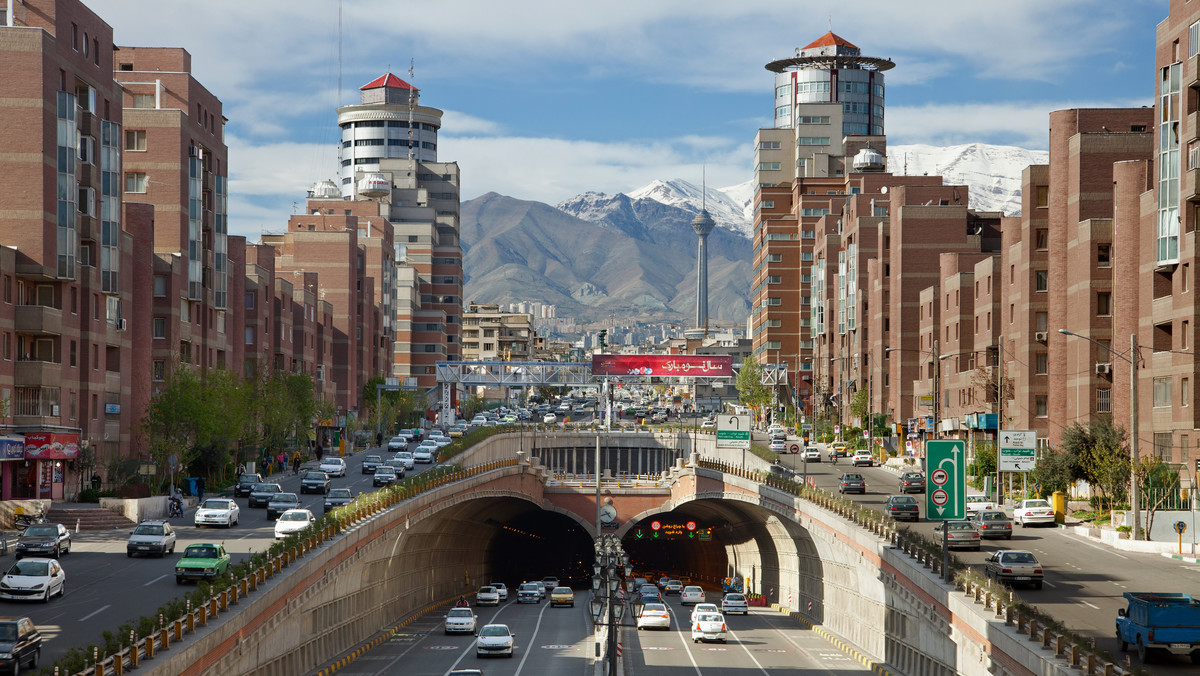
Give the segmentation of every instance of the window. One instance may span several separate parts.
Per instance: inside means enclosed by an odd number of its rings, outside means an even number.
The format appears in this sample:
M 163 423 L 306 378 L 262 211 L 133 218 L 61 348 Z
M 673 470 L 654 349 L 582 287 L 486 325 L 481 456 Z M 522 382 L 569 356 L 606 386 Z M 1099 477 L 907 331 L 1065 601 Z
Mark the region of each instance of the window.
M 95 143 L 95 139 L 89 136 L 80 136 L 78 147 L 78 156 L 81 162 L 87 164 L 96 165 Z
M 254 291 L 249 291 L 245 293 L 244 305 L 245 309 L 254 309 L 255 305 L 255 301 L 256 295 Z
M 1183 320 L 1181 328 L 1181 350 L 1188 350 L 1190 345 L 1190 341 L 1189 337 L 1190 333 L 1190 320 Z
M 0 336 L 0 343 L 2 343 L 0 350 L 2 350 L 2 356 L 4 360 L 11 361 L 11 334 L 6 332 Z
M 1170 376 L 1164 377 L 1157 377 L 1153 379 L 1153 407 L 1158 408 L 1171 406 L 1172 402 L 1171 381 Z
M 782 254 L 767 254 L 767 262 L 776 263 L 782 262 Z
M 166 338 L 166 319 L 163 317 L 153 317 L 153 338 L 158 339 L 162 339 Z
M 125 135 L 125 144 L 124 149 L 127 151 L 146 151 L 146 130 L 126 130 Z
M 796 142 L 797 145 L 806 146 L 824 146 L 829 145 L 829 137 L 797 137 Z
M 1044 375 L 1048 373 L 1048 354 L 1044 352 L 1035 354 L 1035 374 Z
M 1180 268 L 1181 272 L 1181 290 L 1185 293 L 1190 291 L 1190 263 L 1183 263 Z
M 768 276 L 767 281 L 768 284 L 781 284 L 781 276 Z
M 1103 243 L 1097 244 L 1097 265 L 1104 268 L 1111 267 L 1111 244 Z
M 776 150 L 781 149 L 781 143 L 777 141 L 761 141 L 759 145 L 759 150 Z
M 1036 395 L 1034 407 L 1035 409 L 1035 417 L 1044 418 L 1048 416 L 1048 400 L 1047 395 Z
M 254 345 L 254 329 L 249 327 L 245 329 L 244 339 L 245 345 Z
M 1189 31 L 1188 52 L 1189 58 L 1200 53 L 1200 21 L 1199 21 L 1189 25 Z
M 148 185 L 147 174 L 139 172 L 127 172 L 125 175 L 125 192 L 130 193 L 146 193 Z
M 1180 406 L 1186 407 L 1190 405 L 1190 377 L 1181 377 L 1180 398 Z
M 761 162 L 758 166 L 758 171 L 779 171 L 781 168 L 781 163 L 777 162 Z
M 166 365 L 164 360 L 155 360 L 152 364 L 152 380 L 161 382 L 165 380 Z
M 830 124 L 830 116 L 797 116 L 796 120 L 796 124 L 801 125 L 826 125 Z
M 1097 389 L 1096 394 L 1096 413 L 1111 413 L 1111 389 Z
M 1096 299 L 1096 314 L 1099 316 L 1111 316 L 1111 292 L 1097 292 Z
M 1048 289 L 1048 271 L 1043 270 L 1035 271 L 1035 291 L 1040 292 L 1046 292 Z
M 80 187 L 77 194 L 77 206 L 78 210 L 81 214 L 86 216 L 95 217 L 96 213 L 95 204 L 95 192 L 94 188 L 88 187 Z
M 153 293 L 154 297 L 165 297 L 167 294 L 167 277 L 159 275 L 154 277 L 154 282 Z
M 77 342 L 71 339 L 69 349 L 69 364 L 72 368 L 77 366 Z
M 1048 186 L 1041 185 L 1036 187 L 1036 200 L 1035 207 L 1048 207 Z
M 802 208 L 802 216 L 820 217 L 821 216 L 827 215 L 831 212 L 829 208 Z
M 1048 249 L 1048 229 L 1043 228 L 1035 229 L 1035 249 L 1040 251 Z
M 92 362 L 92 370 L 95 371 L 99 370 L 99 357 L 98 344 L 93 343 L 91 346 L 92 348 L 91 360 Z
M 1035 315 L 1035 331 L 1043 332 L 1048 331 L 1048 312 L 1037 312 Z

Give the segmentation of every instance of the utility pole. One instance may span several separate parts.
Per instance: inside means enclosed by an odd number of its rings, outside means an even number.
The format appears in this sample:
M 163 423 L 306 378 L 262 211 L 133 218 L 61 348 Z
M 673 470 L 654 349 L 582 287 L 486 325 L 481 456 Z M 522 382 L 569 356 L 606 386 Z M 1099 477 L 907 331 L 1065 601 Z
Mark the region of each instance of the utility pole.
M 1131 490 L 1131 505 L 1133 513 L 1133 539 L 1141 540 L 1140 480 L 1137 473 L 1139 463 L 1138 390 L 1138 365 L 1139 357 L 1137 337 L 1136 333 L 1131 335 L 1130 361 L 1131 365 L 1131 399 L 1130 406 L 1131 424 L 1131 439 L 1130 443 L 1132 471 L 1131 476 L 1132 481 Z
M 997 412 L 997 426 L 995 438 L 995 448 L 998 460 L 999 456 L 999 438 L 1004 426 L 1003 404 L 1006 396 L 1006 387 L 1004 379 L 1004 339 L 1001 338 L 998 345 Z M 1003 505 L 1001 486 L 1001 474 L 997 463 L 996 481 L 997 505 Z

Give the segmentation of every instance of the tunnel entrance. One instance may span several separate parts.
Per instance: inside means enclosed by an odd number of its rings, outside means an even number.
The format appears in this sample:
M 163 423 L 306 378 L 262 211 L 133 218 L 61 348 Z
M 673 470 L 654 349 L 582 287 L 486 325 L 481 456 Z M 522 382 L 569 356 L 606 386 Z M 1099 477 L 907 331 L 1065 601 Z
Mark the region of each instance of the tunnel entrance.
M 696 509 L 689 505 L 672 511 L 653 514 L 633 524 L 622 540 L 623 547 L 629 554 L 637 574 L 656 579 L 662 574 L 671 577 L 686 576 L 697 582 L 713 584 L 726 577 L 728 566 L 725 543 L 728 536 L 729 520 L 718 516 L 710 510 Z
M 497 510 L 488 510 L 493 515 L 483 520 L 496 530 L 486 553 L 495 581 L 503 581 L 511 590 L 523 580 L 538 580 L 547 575 L 557 576 L 562 583 L 578 588 L 590 588 L 591 566 L 594 558 L 593 539 L 578 523 L 565 515 L 540 509 L 529 504 L 513 502 L 518 507 L 506 518 L 500 518 Z

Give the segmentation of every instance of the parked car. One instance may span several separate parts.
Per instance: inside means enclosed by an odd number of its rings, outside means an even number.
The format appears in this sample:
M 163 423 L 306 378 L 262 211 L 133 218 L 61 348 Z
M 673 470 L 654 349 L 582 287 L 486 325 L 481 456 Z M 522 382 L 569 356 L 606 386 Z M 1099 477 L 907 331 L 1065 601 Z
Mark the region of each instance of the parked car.
M 926 489 L 926 483 L 924 475 L 918 472 L 906 472 L 900 476 L 898 490 L 901 494 L 914 493 L 924 493 Z
M 249 496 L 248 503 L 248 507 L 265 507 L 270 501 L 273 495 L 282 491 L 282 487 L 276 483 L 259 483 L 254 486 Z
M 670 615 L 666 605 L 658 603 L 647 603 L 643 607 L 641 612 L 636 621 L 637 629 L 650 628 L 658 628 L 666 630 L 670 630 Z
M 1041 589 L 1043 585 L 1044 573 L 1043 568 L 1036 558 L 1031 552 L 1015 550 L 1000 550 L 985 559 L 985 566 L 984 570 L 985 578 L 990 578 L 1002 583 L 1014 584 L 1019 583 L 1028 583 L 1036 589 Z
M 273 495 L 267 506 L 267 518 L 270 520 L 277 518 L 288 510 L 300 507 L 298 496 L 294 493 L 286 492 L 281 492 Z
M 35 670 L 39 663 L 43 639 L 32 620 L 27 617 L 13 617 L 0 617 L 0 667 L 14 674 L 18 673 L 23 666 Z
M 481 628 L 477 634 L 476 649 L 476 657 L 482 657 L 492 655 L 503 655 L 511 658 L 514 654 L 515 636 L 505 624 L 488 624 Z
M 996 505 L 986 496 L 982 495 L 967 495 L 965 499 L 966 501 L 966 508 L 969 513 L 978 511 L 993 510 L 997 509 Z
M 377 468 L 373 476 L 372 483 L 375 487 L 385 486 L 395 482 L 398 479 L 394 468 L 389 466 L 384 465 Z
M 884 512 L 896 520 L 909 520 L 914 522 L 919 520 L 919 508 L 915 499 L 910 496 L 890 496 L 884 506 Z
M 1031 524 L 1055 524 L 1056 520 L 1054 512 L 1049 502 L 1043 499 L 1027 499 L 1019 502 L 1013 511 L 1013 518 L 1015 523 L 1025 527 Z
M 874 459 L 872 451 L 865 449 L 855 451 L 851 464 L 855 467 L 863 466 L 872 467 L 874 464 Z
M 969 520 L 951 520 L 938 523 L 934 529 L 935 536 L 940 540 L 943 536 L 943 525 L 945 525 L 947 548 L 952 549 L 972 549 L 976 551 L 980 551 L 981 541 L 980 534 Z
M 361 471 L 363 475 L 373 474 L 377 467 L 383 463 L 380 455 L 368 455 L 364 457 L 361 466 Z
M 681 605 L 697 604 L 705 602 L 706 598 L 702 587 L 694 586 L 685 586 L 680 593 L 680 597 Z
M 198 506 L 194 518 L 194 525 L 198 527 L 219 525 L 230 528 L 239 522 L 240 508 L 234 500 L 229 498 L 208 498 Z
M 721 608 L 722 614 L 727 615 L 731 613 L 739 612 L 744 615 L 748 615 L 748 608 L 746 599 L 744 594 L 740 593 L 726 593 L 722 599 Z
M 15 559 L 19 560 L 24 557 L 40 556 L 55 558 L 69 553 L 71 548 L 71 533 L 63 524 L 35 524 L 26 527 L 19 537 L 15 552 Z
M 486 585 L 478 589 L 475 597 L 476 605 L 481 606 L 489 605 L 494 606 L 499 605 L 500 599 L 498 590 L 494 586 Z
M 175 575 L 177 584 L 181 584 L 186 580 L 212 579 L 222 574 L 229 568 L 231 558 L 222 545 L 213 543 L 190 544 L 185 550 L 181 558 L 175 565 Z
M 324 512 L 327 513 L 338 507 L 348 504 L 353 501 L 354 497 L 349 488 L 333 488 L 326 495 L 324 501 Z
M 1005 512 L 998 510 L 981 510 L 970 514 L 969 519 L 979 532 L 981 537 L 986 539 L 997 538 L 1012 539 L 1012 524 Z
M 56 559 L 38 557 L 15 561 L 0 580 L 0 599 L 19 600 L 38 600 L 46 602 L 52 597 L 65 595 L 65 571 Z
M 346 463 L 340 456 L 328 456 L 322 459 L 318 468 L 320 471 L 334 477 L 344 477 L 346 473 Z
M 705 641 L 716 641 L 724 644 L 727 640 L 726 629 L 726 624 L 723 616 L 719 613 L 707 612 L 698 615 L 694 615 L 691 624 L 691 637 L 694 643 Z
M 849 472 L 842 474 L 839 480 L 839 493 L 844 494 L 846 493 L 857 492 L 865 495 L 866 489 L 866 485 L 865 480 L 862 475 L 858 473 Z
M 162 520 L 147 520 L 137 525 L 132 532 L 127 542 L 127 556 L 132 557 L 136 554 L 155 554 L 161 557 L 174 552 L 176 541 L 176 533 L 168 521 Z
M 235 497 L 244 497 L 249 496 L 255 485 L 263 481 L 261 474 L 253 473 L 245 473 L 240 475 L 234 490 Z
M 455 607 L 450 609 L 444 617 L 444 634 L 461 633 L 474 633 L 477 626 L 477 617 L 470 608 Z

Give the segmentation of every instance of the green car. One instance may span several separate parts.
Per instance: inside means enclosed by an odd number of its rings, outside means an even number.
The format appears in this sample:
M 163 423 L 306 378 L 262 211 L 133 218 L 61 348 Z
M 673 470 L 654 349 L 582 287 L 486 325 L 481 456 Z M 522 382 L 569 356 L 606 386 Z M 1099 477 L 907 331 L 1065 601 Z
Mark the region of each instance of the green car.
M 175 572 L 177 584 L 181 584 L 186 580 L 191 579 L 196 580 L 213 578 L 227 571 L 232 559 L 221 544 L 190 544 L 185 550 L 180 560 L 176 563 Z

